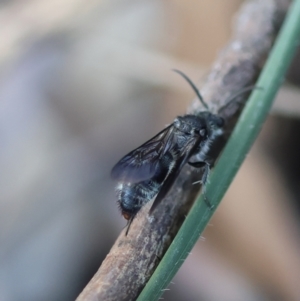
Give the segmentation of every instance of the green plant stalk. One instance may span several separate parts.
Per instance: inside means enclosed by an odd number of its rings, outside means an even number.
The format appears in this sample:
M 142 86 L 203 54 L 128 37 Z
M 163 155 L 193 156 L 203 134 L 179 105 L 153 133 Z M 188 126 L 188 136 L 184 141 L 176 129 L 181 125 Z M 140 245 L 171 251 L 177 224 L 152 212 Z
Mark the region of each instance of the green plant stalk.
M 161 295 L 179 269 L 198 239 L 224 195 L 255 140 L 259 133 L 271 107 L 275 96 L 284 79 L 284 76 L 290 64 L 297 47 L 300 41 L 300 0 L 295 0 L 292 4 L 279 34 L 266 63 L 257 82 L 257 86 L 264 88 L 253 91 L 247 104 L 214 170 L 209 179 L 206 189 L 206 195 L 212 205 L 214 205 L 213 211 L 207 207 L 202 196 L 196 201 L 177 235 L 154 273 L 136 301 L 148 301 L 157 300 Z

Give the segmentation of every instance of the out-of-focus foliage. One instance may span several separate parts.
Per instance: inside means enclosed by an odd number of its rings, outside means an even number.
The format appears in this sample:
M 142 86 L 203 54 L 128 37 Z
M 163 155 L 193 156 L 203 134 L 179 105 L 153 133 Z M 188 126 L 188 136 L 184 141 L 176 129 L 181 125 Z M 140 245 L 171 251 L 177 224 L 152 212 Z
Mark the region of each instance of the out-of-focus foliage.
M 241 1 L 165 1 L 153 0 L 73 1 L 15 0 L 0 3 L 0 34 L 1 38 L 0 71 L 0 300 L 73 300 L 96 271 L 125 222 L 118 211 L 114 193 L 114 184 L 110 179 L 110 169 L 120 157 L 152 136 L 177 115 L 185 112 L 186 105 L 193 96 L 192 91 L 185 90 L 186 84 L 168 70 L 175 68 L 181 69 L 197 81 L 230 35 L 231 18 Z M 257 146 L 237 179 L 237 183 L 229 193 L 230 197 L 220 208 L 213 221 L 214 227 L 208 227 L 206 243 L 201 241 L 180 272 L 165 299 L 176 300 L 197 300 L 202 299 L 221 300 L 270 300 L 272 294 L 289 301 L 296 293 L 292 279 L 299 279 L 296 274 L 298 245 L 291 233 L 295 229 L 288 205 L 292 195 L 285 185 L 283 173 L 267 153 L 268 147 L 277 150 L 277 162 L 280 155 L 277 136 L 273 134 L 284 129 L 288 138 L 289 127 L 280 126 L 274 117 L 264 132 L 263 144 L 267 147 Z M 256 238 L 247 236 L 248 223 L 269 229 L 268 236 L 258 229 Z M 275 215 L 260 215 L 269 200 L 275 210 Z M 234 210 L 245 210 L 245 220 L 239 221 Z M 283 226 L 275 233 L 267 226 L 274 224 Z M 255 192 L 262 195 L 247 200 L 248 195 Z M 293 150 L 296 145 L 290 146 L 290 140 L 283 143 Z M 251 242 L 251 249 L 241 247 Z M 296 125 L 290 123 L 290 129 L 295 131 Z M 297 172 L 293 179 L 298 182 Z

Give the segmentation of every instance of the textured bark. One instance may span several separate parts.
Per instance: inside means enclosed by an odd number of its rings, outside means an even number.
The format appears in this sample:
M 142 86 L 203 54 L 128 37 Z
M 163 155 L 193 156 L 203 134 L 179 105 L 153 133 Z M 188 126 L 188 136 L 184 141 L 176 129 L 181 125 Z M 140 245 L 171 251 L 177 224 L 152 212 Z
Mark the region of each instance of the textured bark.
M 110 301 L 135 300 L 152 274 L 160 260 L 172 241 L 200 190 L 200 185 L 191 184 L 199 179 L 200 173 L 187 166 L 182 171 L 169 193 L 159 206 L 159 210 L 155 210 L 152 215 L 148 215 L 152 202 L 143 207 L 133 221 L 128 236 L 125 236 L 125 231 L 122 232 L 96 274 L 77 299 L 77 301 L 92 301 L 101 300 Z M 267 57 L 290 3 L 288 0 L 256 0 L 246 2 L 241 8 L 235 20 L 232 39 L 219 55 L 200 90 L 204 98 L 210 105 L 213 112 L 217 112 L 228 103 L 228 101 L 237 91 L 254 84 Z M 220 112 L 227 124 L 227 131 L 229 134 L 233 125 L 247 95 L 242 95 Z M 189 113 L 196 114 L 203 109 L 199 100 L 195 100 L 188 109 Z

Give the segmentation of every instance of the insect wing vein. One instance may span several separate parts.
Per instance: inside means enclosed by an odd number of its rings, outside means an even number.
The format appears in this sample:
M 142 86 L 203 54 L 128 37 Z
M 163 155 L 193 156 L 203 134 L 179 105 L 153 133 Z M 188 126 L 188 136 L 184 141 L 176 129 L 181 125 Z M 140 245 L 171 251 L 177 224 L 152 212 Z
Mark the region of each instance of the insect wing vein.
M 167 127 L 145 143 L 136 149 L 132 151 L 122 158 L 113 168 L 111 173 L 111 177 L 115 180 L 134 183 L 147 180 L 153 177 L 157 171 L 159 173 L 159 160 L 161 157 L 167 150 L 170 146 L 170 140 L 172 140 L 173 130 L 174 129 L 173 125 L 170 125 Z
M 181 156 L 177 159 L 174 166 L 168 175 L 163 184 L 153 203 L 151 208 L 150 209 L 150 213 L 152 213 L 157 206 L 162 200 L 166 195 L 172 186 L 181 170 L 185 164 L 193 154 L 198 145 L 199 145 L 202 138 L 198 137 L 197 139 L 193 138 L 189 140 L 189 141 L 182 152 L 181 151 Z

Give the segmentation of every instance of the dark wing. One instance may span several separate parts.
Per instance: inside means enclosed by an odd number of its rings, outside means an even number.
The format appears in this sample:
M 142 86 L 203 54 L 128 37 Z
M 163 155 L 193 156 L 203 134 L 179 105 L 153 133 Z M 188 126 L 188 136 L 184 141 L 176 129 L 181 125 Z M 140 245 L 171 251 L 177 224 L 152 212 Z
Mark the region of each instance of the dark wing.
M 193 154 L 197 147 L 200 143 L 203 138 L 199 136 L 199 137 L 191 139 L 182 151 L 180 156 L 176 162 L 175 165 L 167 177 L 163 184 L 152 205 L 150 209 L 150 213 L 152 213 L 157 206 L 162 200 L 166 195 L 172 186 L 184 165 L 186 164 L 189 159 Z
M 171 146 L 173 140 L 172 135 L 173 137 L 174 126 L 171 124 L 151 139 L 136 149 L 132 151 L 122 158 L 112 169 L 111 176 L 114 180 L 118 180 L 128 182 L 138 182 L 142 181 L 147 180 L 153 177 L 156 172 L 158 172 L 160 158 L 168 151 Z

